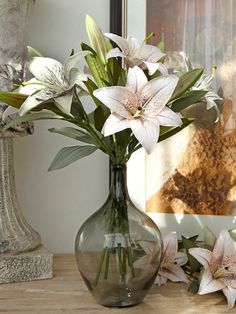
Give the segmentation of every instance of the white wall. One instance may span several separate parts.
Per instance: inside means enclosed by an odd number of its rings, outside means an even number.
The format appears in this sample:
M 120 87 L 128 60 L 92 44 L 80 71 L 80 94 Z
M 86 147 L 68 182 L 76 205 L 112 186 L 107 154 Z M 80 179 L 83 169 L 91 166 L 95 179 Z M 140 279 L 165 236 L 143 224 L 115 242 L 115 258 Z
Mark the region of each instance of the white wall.
M 106 199 L 108 188 L 108 158 L 99 152 L 79 161 L 68 167 L 61 170 L 48 173 L 47 169 L 53 157 L 63 146 L 76 145 L 76 142 L 55 134 L 51 134 L 46 130 L 56 124 L 51 122 L 36 122 L 34 135 L 15 140 L 15 160 L 16 180 L 18 195 L 23 213 L 32 226 L 41 234 L 44 245 L 53 252 L 73 252 L 74 246 L 74 241 L 77 231 L 86 218 L 94 212 Z M 97 1 L 89 0 L 36 0 L 33 14 L 31 18 L 30 35 L 29 43 L 45 55 L 53 57 L 64 62 L 72 47 L 79 51 L 80 40 L 88 42 L 84 24 L 86 14 L 91 15 L 105 32 L 109 32 L 109 0 L 101 0 Z M 91 103 L 86 100 L 86 105 L 92 107 Z

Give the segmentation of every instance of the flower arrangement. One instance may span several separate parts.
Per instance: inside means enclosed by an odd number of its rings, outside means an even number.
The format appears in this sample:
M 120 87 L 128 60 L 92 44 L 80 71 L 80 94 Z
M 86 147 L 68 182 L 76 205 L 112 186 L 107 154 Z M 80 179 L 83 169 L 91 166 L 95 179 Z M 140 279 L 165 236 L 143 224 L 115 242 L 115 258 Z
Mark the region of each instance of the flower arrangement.
M 235 229 L 229 230 L 231 231 L 222 230 L 217 238 L 212 231 L 206 227 L 204 229 L 204 236 L 202 241 L 198 241 L 198 236 L 187 238 L 183 237 L 178 243 L 176 233 L 169 233 L 164 239 L 164 250 L 163 254 L 164 256 L 156 281 L 159 286 L 166 283 L 169 280 L 177 282 L 181 281 L 189 284 L 188 291 L 202 295 L 222 290 L 227 300 L 229 309 L 234 307 L 236 299 L 236 262 Z
M 86 16 L 86 27 L 90 45 L 81 42 L 81 51 L 76 53 L 72 51 L 67 61 L 63 64 L 51 58 L 42 56 L 38 51 L 29 47 L 30 59 L 28 63 L 28 69 L 33 77 L 19 86 L 12 92 L 0 91 L 0 100 L 10 106 L 5 110 L 2 118 L 5 124 L 5 129 L 11 129 L 17 123 L 27 122 L 39 120 L 63 120 L 71 125 L 48 130 L 58 134 L 74 139 L 82 144 L 62 148 L 55 157 L 48 170 L 57 170 L 93 153 L 98 149 L 108 155 L 113 164 L 121 166 L 127 163 L 132 154 L 143 146 L 147 153 L 151 153 L 157 143 L 164 140 L 182 130 L 195 120 L 191 116 L 185 116 L 185 109 L 194 104 L 201 102 L 206 103 L 208 109 L 215 108 L 218 118 L 219 112 L 215 101 L 221 99 L 210 86 L 216 69 L 210 74 L 204 73 L 204 68 L 193 68 L 187 56 L 183 54 L 186 65 L 186 72 L 180 72 L 177 68 L 169 67 L 164 50 L 164 43 L 160 42 L 155 46 L 149 45 L 148 40 L 153 34 L 148 35 L 142 43 L 133 37 L 125 38 L 109 33 L 103 33 L 90 16 Z M 104 241 L 93 286 L 96 287 L 101 279 L 102 270 L 105 266 L 104 279 L 108 279 L 109 261 L 114 252 L 117 256 L 120 272 L 120 280 L 125 281 L 129 272 L 135 278 L 134 268 L 148 256 L 134 257 L 129 228 L 126 200 L 121 198 L 112 201 L 112 212 L 109 228 Z M 189 280 L 181 267 L 186 263 L 186 254 L 177 252 L 177 238 L 172 234 L 164 239 L 164 256 L 157 280 L 159 284 L 165 283 L 167 279 L 188 282 Z M 89 113 L 82 99 L 86 95 L 92 98 L 95 108 Z M 78 67 L 78 62 L 86 61 L 87 67 L 83 72 L 82 67 Z M 154 259 L 156 252 L 151 250 L 149 255 Z M 123 178 L 118 179 L 119 187 Z M 198 253 L 193 251 L 194 256 Z
M 51 129 L 48 131 L 69 137 L 86 144 L 63 148 L 56 156 L 48 170 L 53 170 L 62 168 L 77 160 L 90 154 L 99 149 L 109 156 L 112 162 L 118 164 L 125 164 L 136 150 L 143 146 L 148 154 L 153 151 L 155 144 L 175 134 L 193 122 L 193 118 L 181 115 L 182 111 L 193 104 L 200 102 L 206 102 L 209 110 L 213 105 L 216 109 L 215 100 L 220 99 L 210 87 L 213 75 L 206 75 L 203 68 L 193 69 L 188 59 L 186 58 L 187 69 L 185 73 L 175 71 L 171 75 L 165 65 L 165 55 L 162 41 L 156 46 L 146 44 L 152 33 L 141 44 L 133 36 L 126 39 L 114 34 L 103 34 L 91 17 L 87 16 L 86 21 L 86 28 L 91 45 L 81 43 L 81 51 L 76 53 L 72 51 L 70 56 L 64 65 L 52 58 L 44 57 L 35 49 L 29 48 L 31 59 L 28 64 L 28 68 L 34 78 L 24 83 L 13 92 L 0 91 L 0 99 L 10 106 L 3 114 L 3 119 L 7 124 L 6 128 L 11 128 L 18 122 L 52 119 L 62 120 L 71 124 L 76 127 L 69 126 Z M 89 114 L 82 102 L 83 95 L 88 95 L 93 99 L 95 107 Z M 82 60 L 86 61 L 88 69 L 88 75 L 76 66 Z M 9 116 L 18 111 L 19 116 L 9 123 Z M 116 43 L 118 47 L 113 48 L 111 42 Z

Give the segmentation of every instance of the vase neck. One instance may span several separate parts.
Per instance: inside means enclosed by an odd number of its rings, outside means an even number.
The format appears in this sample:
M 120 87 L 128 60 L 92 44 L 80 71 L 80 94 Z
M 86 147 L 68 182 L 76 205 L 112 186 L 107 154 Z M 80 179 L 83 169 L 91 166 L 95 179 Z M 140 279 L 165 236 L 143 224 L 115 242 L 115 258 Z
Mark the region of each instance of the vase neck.
M 124 199 L 129 199 L 129 195 L 127 187 L 127 169 L 126 164 L 112 164 L 111 167 L 111 177 L 110 196 L 111 194 L 113 198 L 117 199 L 118 201 Z

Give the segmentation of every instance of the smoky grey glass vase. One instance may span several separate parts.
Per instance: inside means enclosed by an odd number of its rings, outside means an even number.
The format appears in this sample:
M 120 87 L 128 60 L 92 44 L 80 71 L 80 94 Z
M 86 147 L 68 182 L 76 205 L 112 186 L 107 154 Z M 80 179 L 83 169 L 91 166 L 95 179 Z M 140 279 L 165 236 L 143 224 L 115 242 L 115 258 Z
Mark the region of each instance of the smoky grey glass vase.
M 81 227 L 77 235 L 75 243 L 75 251 L 78 268 L 89 290 L 92 294 L 99 304 L 110 307 L 123 307 L 135 305 L 141 302 L 154 282 L 160 265 L 162 254 L 162 241 L 160 231 L 154 222 L 143 212 L 137 209 L 131 201 L 127 190 L 126 179 L 126 165 L 118 165 L 112 165 L 111 187 L 108 198 L 102 207 L 89 218 Z

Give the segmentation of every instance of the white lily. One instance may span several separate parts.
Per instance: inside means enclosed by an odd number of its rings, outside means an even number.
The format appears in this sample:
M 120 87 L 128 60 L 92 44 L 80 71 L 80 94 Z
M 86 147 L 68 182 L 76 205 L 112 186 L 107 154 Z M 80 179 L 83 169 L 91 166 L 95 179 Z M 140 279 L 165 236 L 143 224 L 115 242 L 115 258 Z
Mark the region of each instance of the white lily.
M 159 285 L 160 286 L 164 284 L 166 284 L 168 279 L 171 281 L 176 282 L 183 282 L 188 283 L 189 281 L 185 273 L 181 267 L 182 266 L 186 264 L 188 259 L 187 258 L 186 254 L 181 252 L 178 252 L 178 245 L 177 236 L 175 232 L 171 232 L 171 233 L 164 237 L 163 242 L 164 247 L 163 250 L 163 257 L 161 265 L 156 278 L 155 283 Z
M 166 105 L 170 98 L 178 82 L 178 78 L 174 75 L 158 77 L 149 81 L 147 79 L 144 73 L 139 67 L 135 66 L 134 68 L 129 68 L 127 79 L 126 87 L 118 86 L 106 87 L 95 90 L 93 95 L 96 97 L 111 110 L 111 114 L 106 121 L 103 127 L 102 133 L 103 133 L 105 137 L 130 127 L 134 135 L 148 153 L 152 152 L 159 137 L 160 125 L 169 126 L 180 126 L 182 123 L 181 118 L 169 108 Z
M 195 84 L 192 88 L 192 90 L 202 90 L 207 91 L 203 98 L 206 102 L 206 106 L 207 110 L 214 108 L 215 110 L 217 115 L 216 122 L 219 120 L 220 114 L 218 107 L 215 101 L 218 100 L 222 100 L 222 98 L 218 96 L 218 95 L 213 89 L 211 86 L 212 85 L 212 81 L 215 75 L 216 70 L 217 69 L 213 67 L 212 69 L 212 73 L 207 75 L 205 74 L 204 73 L 201 77 Z
M 59 62 L 51 58 L 41 57 L 34 57 L 28 66 L 29 70 L 35 77 L 29 81 L 24 83 L 25 86 L 20 89 L 20 92 L 30 95 L 22 105 L 19 111 L 19 115 L 23 115 L 43 102 L 53 99 L 60 110 L 61 110 L 65 113 L 70 115 L 71 104 L 73 95 L 72 94 L 72 87 L 75 85 L 83 87 L 83 81 L 87 81 L 87 76 L 76 68 L 77 62 L 90 52 L 84 51 L 85 52 L 80 52 L 68 58 L 67 62 L 63 65 Z
M 111 33 L 105 33 L 104 35 L 116 43 L 119 48 L 115 48 L 110 50 L 107 54 L 107 59 L 114 57 L 123 57 L 126 65 L 131 67 L 135 66 L 139 66 L 143 69 L 147 68 L 149 72 L 149 76 L 153 74 L 158 70 L 164 75 L 168 75 L 168 72 L 166 68 L 162 63 L 158 62 L 165 54 L 158 48 L 151 45 L 147 45 L 144 41 L 141 45 L 136 38 L 132 37 L 128 37 L 127 39 Z
M 224 230 L 220 232 L 212 252 L 206 249 L 202 248 L 192 248 L 188 252 L 202 264 L 204 268 L 198 293 L 201 294 L 211 293 L 219 290 L 223 290 L 228 302 L 229 309 L 233 307 L 235 303 L 236 297 L 236 251 L 233 240 L 229 235 L 228 231 Z

